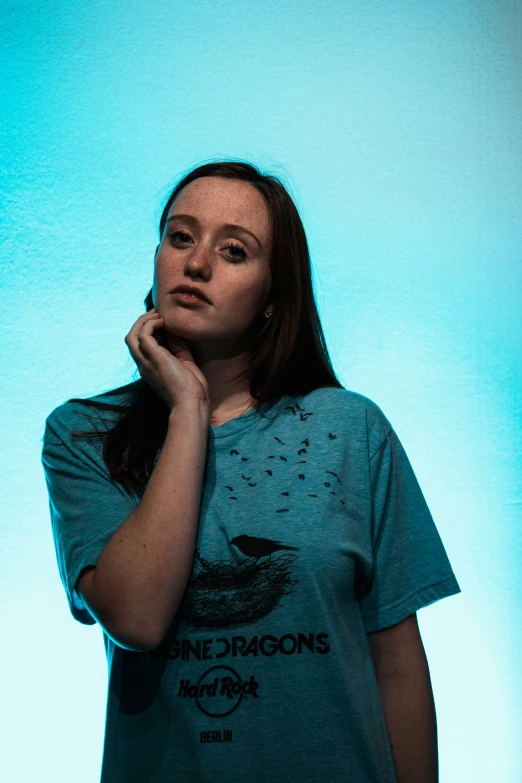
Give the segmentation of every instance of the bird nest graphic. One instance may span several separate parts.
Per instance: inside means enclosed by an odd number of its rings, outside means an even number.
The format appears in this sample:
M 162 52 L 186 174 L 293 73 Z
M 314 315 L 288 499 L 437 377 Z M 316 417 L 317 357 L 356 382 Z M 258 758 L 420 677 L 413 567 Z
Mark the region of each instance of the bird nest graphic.
M 298 556 L 289 554 L 274 556 L 270 555 L 261 561 L 228 562 L 224 561 L 208 561 L 196 552 L 195 559 L 199 564 L 198 570 L 193 570 L 176 617 L 188 625 L 198 627 L 219 628 L 252 623 L 267 615 L 276 607 L 283 596 L 292 593 L 297 580 L 292 578 L 291 569 L 296 567 L 291 565 Z

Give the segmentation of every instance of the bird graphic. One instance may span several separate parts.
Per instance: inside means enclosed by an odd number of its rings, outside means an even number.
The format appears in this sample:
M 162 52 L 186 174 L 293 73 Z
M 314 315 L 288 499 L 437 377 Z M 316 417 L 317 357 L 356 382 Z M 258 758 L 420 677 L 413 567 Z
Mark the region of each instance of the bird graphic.
M 245 555 L 252 558 L 258 558 L 269 555 L 278 550 L 298 550 L 298 547 L 285 545 L 279 542 L 274 540 L 246 535 L 241 535 L 233 538 L 230 543 L 234 545 Z

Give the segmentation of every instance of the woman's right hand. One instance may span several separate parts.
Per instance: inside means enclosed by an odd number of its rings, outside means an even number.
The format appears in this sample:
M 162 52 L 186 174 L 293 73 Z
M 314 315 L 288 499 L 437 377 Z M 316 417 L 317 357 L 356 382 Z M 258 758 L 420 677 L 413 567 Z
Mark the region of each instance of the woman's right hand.
M 142 377 L 168 405 L 170 410 L 181 403 L 195 400 L 208 404 L 208 383 L 204 375 L 195 363 L 186 341 L 181 337 L 169 335 L 171 350 L 161 347 L 153 331 L 162 328 L 164 321 L 155 308 L 139 317 L 125 337 L 125 341 Z

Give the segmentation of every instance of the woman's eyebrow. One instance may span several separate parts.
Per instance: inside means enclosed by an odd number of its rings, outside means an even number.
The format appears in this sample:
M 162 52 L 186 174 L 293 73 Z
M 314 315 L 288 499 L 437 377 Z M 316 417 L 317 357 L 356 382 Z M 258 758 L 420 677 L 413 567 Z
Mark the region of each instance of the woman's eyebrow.
M 225 223 L 222 227 L 226 229 L 235 229 L 244 232 L 248 234 L 255 240 L 259 247 L 261 247 L 261 243 L 257 237 L 250 231 L 244 227 L 239 225 L 230 223 Z M 199 225 L 199 221 L 194 216 L 186 214 L 173 214 L 167 221 L 167 223 L 174 219 L 181 218 L 192 222 Z

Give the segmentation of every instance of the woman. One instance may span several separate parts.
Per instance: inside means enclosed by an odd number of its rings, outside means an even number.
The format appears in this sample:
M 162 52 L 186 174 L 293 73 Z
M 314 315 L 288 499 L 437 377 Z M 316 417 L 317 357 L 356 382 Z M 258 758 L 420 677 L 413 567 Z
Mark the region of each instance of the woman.
M 280 181 L 243 162 L 216 162 L 195 168 L 173 189 L 161 216 L 152 287 L 145 300 L 146 309 L 124 338 L 142 378 L 126 386 L 88 399 L 72 399 L 57 407 L 46 419 L 42 458 L 47 481 L 58 564 L 72 614 L 80 623 L 101 625 L 110 667 L 101 783 L 308 781 L 430 783 L 438 779 L 436 720 L 428 667 L 416 619 L 418 609 L 460 591 L 434 522 L 403 447 L 386 416 L 371 399 L 342 387 L 331 366 L 314 300 L 306 236 L 295 205 Z M 192 288 L 204 299 L 173 292 L 178 286 Z

